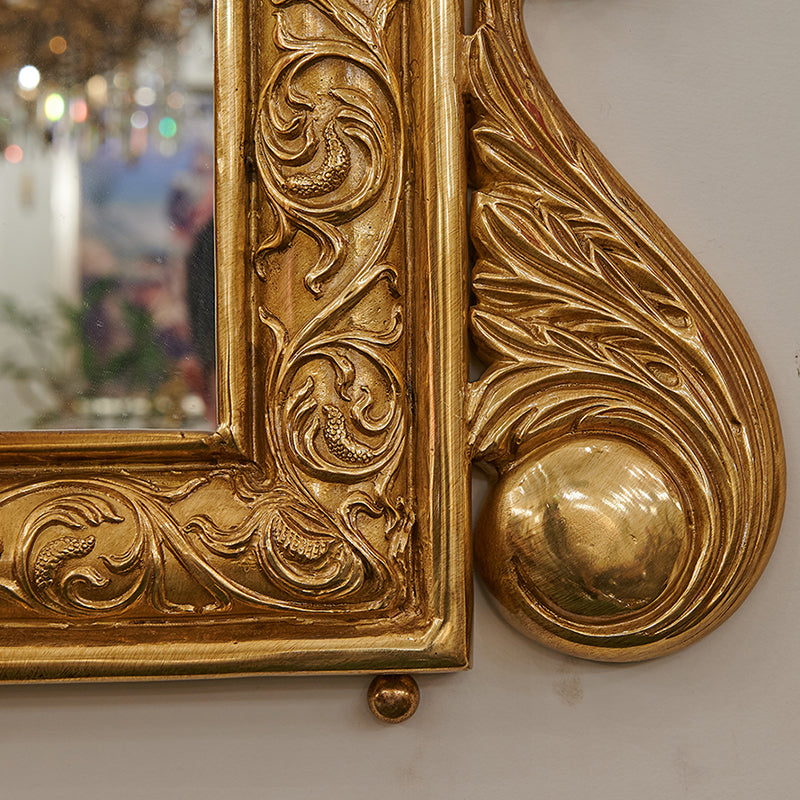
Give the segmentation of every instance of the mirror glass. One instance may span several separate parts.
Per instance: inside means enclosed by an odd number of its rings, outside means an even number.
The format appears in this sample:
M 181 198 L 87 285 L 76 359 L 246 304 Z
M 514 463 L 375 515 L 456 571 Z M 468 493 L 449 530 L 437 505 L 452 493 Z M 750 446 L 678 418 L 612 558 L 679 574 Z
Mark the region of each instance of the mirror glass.
M 213 45 L 211 0 L 0 0 L 0 359 L 0 430 L 110 428 L 151 428 L 212 429 L 216 426 L 213 247 Z

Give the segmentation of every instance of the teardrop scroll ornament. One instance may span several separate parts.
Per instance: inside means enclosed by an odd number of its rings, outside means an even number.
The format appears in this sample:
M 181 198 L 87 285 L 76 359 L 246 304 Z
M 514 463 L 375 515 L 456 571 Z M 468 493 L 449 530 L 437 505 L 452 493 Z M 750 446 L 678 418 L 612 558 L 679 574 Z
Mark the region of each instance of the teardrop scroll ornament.
M 574 655 L 602 660 L 638 660 L 668 653 L 704 635 L 731 615 L 758 579 L 774 546 L 782 513 L 785 487 L 783 449 L 775 404 L 759 358 L 735 314 L 697 262 L 620 177 L 561 106 L 530 51 L 520 19 L 520 0 L 481 0 L 469 53 L 469 77 L 474 123 L 471 129 L 473 200 L 471 231 L 478 258 L 472 281 L 471 331 L 487 369 L 468 394 L 471 457 L 495 467 L 501 475 L 482 513 L 476 536 L 476 564 L 508 620 L 533 638 Z

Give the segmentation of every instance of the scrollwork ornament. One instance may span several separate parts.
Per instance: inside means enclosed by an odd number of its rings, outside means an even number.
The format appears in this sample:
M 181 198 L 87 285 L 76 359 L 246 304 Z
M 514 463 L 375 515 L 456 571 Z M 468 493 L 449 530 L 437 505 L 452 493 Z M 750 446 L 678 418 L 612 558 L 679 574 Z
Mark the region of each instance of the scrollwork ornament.
M 389 573 L 383 559 L 363 542 L 346 508 L 333 518 L 289 492 L 254 483 L 248 514 L 233 528 L 222 528 L 204 513 L 180 522 L 174 507 L 215 482 L 231 483 L 233 475 L 223 473 L 190 481 L 168 491 L 139 480 L 91 479 L 35 483 L 16 488 L 0 496 L 0 509 L 15 503 L 33 502 L 14 552 L 12 579 L 0 579 L 0 593 L 39 613 L 91 615 L 154 610 L 164 615 L 229 611 L 235 604 L 286 611 L 335 611 L 344 602 L 350 610 L 385 606 Z M 175 568 L 169 562 L 177 562 L 195 588 L 195 602 L 178 602 L 169 596 Z M 250 578 L 242 568 L 251 557 L 260 567 Z
M 256 160 L 267 200 L 275 216 L 274 233 L 258 247 L 255 267 L 264 276 L 264 264 L 273 254 L 286 248 L 300 229 L 310 236 L 320 249 L 317 262 L 305 275 L 305 285 L 317 297 L 325 284 L 341 267 L 346 257 L 346 240 L 339 227 L 371 206 L 384 191 L 389 200 L 388 220 L 395 219 L 399 201 L 399 185 L 403 167 L 404 135 L 400 119 L 400 87 L 384 42 L 384 28 L 395 3 L 383 0 L 371 16 L 349 0 L 307 0 L 302 5 L 317 12 L 328 30 L 318 36 L 293 33 L 286 11 L 301 0 L 279 0 L 274 4 L 280 8 L 275 34 L 276 47 L 285 54 L 276 63 L 262 90 L 256 124 Z M 303 91 L 304 78 L 323 65 L 334 75 L 332 65 L 339 63 L 362 74 L 374 92 L 351 86 L 338 86 L 332 77 L 309 79 L 312 89 Z M 387 224 L 365 261 L 377 261 L 385 250 L 392 228 Z M 351 149 L 359 151 L 358 168 L 354 164 Z
M 383 39 L 392 4 L 379 4 L 370 16 L 348 0 L 276 0 L 275 44 L 281 53 L 265 82 L 256 116 L 256 154 L 266 202 L 275 212 L 275 232 L 254 253 L 255 274 L 266 280 L 265 259 L 289 247 L 298 230 L 319 244 L 319 259 L 304 275 L 304 285 L 317 304 L 311 316 L 293 332 L 262 304 L 259 319 L 266 332 L 264 425 L 270 456 L 265 468 L 221 469 L 170 488 L 127 476 L 64 479 L 17 485 L 0 496 L 0 507 L 15 504 L 30 506 L 14 550 L 12 578 L 0 580 L 1 593 L 38 614 L 106 616 L 156 612 L 166 615 L 227 612 L 240 605 L 289 612 L 362 612 L 399 606 L 405 593 L 405 546 L 415 519 L 409 503 L 394 487 L 406 447 L 405 376 L 395 354 L 404 336 L 397 268 L 384 261 L 400 200 L 404 145 L 399 85 Z M 351 257 L 341 226 L 379 203 L 389 217 L 369 248 Z M 239 501 L 239 520 L 224 524 L 205 511 L 188 515 L 181 509 L 222 481 Z M 382 286 L 393 300 L 386 324 L 369 327 L 356 322 L 352 312 Z M 358 71 L 371 89 L 336 85 L 336 63 Z M 290 7 L 300 6 L 317 19 L 296 31 L 289 18 Z M 312 71 L 324 87 L 313 97 L 303 93 L 304 78 Z M 177 569 L 185 575 L 181 592 L 192 600 L 172 597 Z M 376 523 L 384 535 L 376 548 L 374 523 L 363 533 L 365 521 Z M 334 292 L 325 292 L 330 281 L 338 283 Z
M 402 569 L 394 561 L 403 551 L 414 517 L 406 499 L 390 491 L 400 467 L 406 442 L 405 379 L 391 355 L 403 338 L 403 316 L 396 268 L 384 260 L 400 203 L 405 137 L 400 112 L 400 86 L 383 39 L 393 3 L 378 3 L 371 15 L 347 0 L 312 0 L 303 6 L 317 21 L 297 34 L 289 14 L 295 0 L 280 0 L 274 43 L 282 53 L 262 89 L 256 123 L 256 158 L 267 201 L 274 215 L 274 231 L 255 251 L 256 273 L 266 282 L 265 263 L 290 248 L 300 230 L 314 241 L 319 251 L 316 263 L 305 272 L 304 286 L 320 305 L 297 331 L 291 332 L 265 305 L 259 315 L 268 332 L 265 431 L 275 463 L 275 486 L 292 493 L 295 502 L 328 514 L 308 486 L 311 479 L 325 486 L 349 486 L 336 519 L 328 520 L 347 543 L 380 559 L 358 530 L 361 515 L 383 520 L 391 560 L 385 565 L 396 587 L 402 587 Z M 385 327 L 376 329 L 354 323 L 352 315 L 358 305 L 375 294 L 383 283 L 394 301 Z M 385 215 L 369 247 L 351 252 L 342 226 L 379 207 Z M 341 67 L 361 80 L 339 85 L 335 79 Z M 285 535 L 290 542 L 301 532 L 289 524 Z

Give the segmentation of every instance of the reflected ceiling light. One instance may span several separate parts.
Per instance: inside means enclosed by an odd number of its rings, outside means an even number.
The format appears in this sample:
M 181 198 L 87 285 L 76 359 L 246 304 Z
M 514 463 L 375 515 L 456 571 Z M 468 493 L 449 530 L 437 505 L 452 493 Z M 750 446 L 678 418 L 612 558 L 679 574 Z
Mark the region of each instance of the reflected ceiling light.
M 143 86 L 136 89 L 134 93 L 134 99 L 137 104 L 145 107 L 152 106 L 156 100 L 156 92 L 150 86 Z
M 162 139 L 159 143 L 158 149 L 161 155 L 166 158 L 170 158 L 176 155 L 177 151 L 177 142 L 173 139 Z
M 132 114 L 130 119 L 132 127 L 136 129 L 144 129 L 148 125 L 149 119 L 147 113 L 141 110 L 137 110 Z
M 67 50 L 67 43 L 63 36 L 58 35 L 51 38 L 49 42 L 49 48 L 52 53 L 56 55 L 61 55 Z
M 75 83 L 83 83 L 94 74 L 110 72 L 148 57 L 151 49 L 173 52 L 179 41 L 190 33 L 195 20 L 210 17 L 213 0 L 120 0 L 111 3 L 103 0 L 1 0 L 0 5 L 0 61 L 6 69 L 13 65 L 15 70 L 32 58 L 31 52 L 39 52 L 42 59 L 43 74 L 55 80 L 67 79 Z M 158 53 L 151 60 L 159 71 L 161 66 Z M 189 9 L 191 16 L 183 16 L 182 9 Z
M 175 109 L 179 109 L 183 107 L 185 103 L 185 97 L 181 92 L 177 91 L 173 91 L 168 95 L 167 100 L 167 104 L 170 108 Z
M 4 157 L 9 163 L 16 164 L 22 160 L 23 156 L 23 151 L 21 147 L 15 144 L 7 146 L 4 152 Z
M 18 84 L 21 89 L 29 91 L 35 89 L 39 85 L 40 79 L 40 74 L 38 69 L 32 65 L 26 65 L 21 68 L 18 74 Z
M 47 119 L 52 122 L 55 122 L 59 120 L 63 117 L 65 110 L 65 103 L 63 97 L 57 93 L 51 93 L 46 99 L 44 105 L 44 113 Z
M 98 74 L 89 78 L 86 84 L 86 90 L 89 97 L 90 101 L 97 105 L 105 105 L 108 98 L 107 93 L 108 87 L 107 82 L 104 76 Z

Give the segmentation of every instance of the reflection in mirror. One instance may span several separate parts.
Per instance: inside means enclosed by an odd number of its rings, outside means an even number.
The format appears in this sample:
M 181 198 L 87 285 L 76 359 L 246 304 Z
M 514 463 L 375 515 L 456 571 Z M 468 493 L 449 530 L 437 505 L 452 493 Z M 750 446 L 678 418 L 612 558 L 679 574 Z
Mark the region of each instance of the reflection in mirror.
M 213 226 L 213 106 L 212 21 L 211 0 L 0 0 L 0 347 L 0 429 L 57 428 L 215 428 Z

